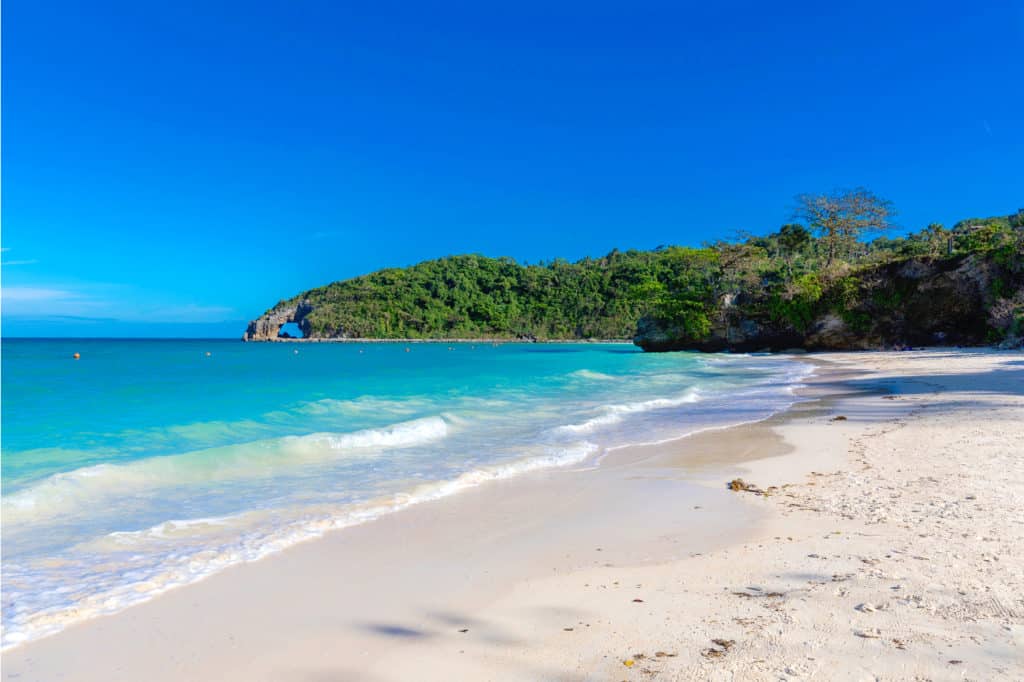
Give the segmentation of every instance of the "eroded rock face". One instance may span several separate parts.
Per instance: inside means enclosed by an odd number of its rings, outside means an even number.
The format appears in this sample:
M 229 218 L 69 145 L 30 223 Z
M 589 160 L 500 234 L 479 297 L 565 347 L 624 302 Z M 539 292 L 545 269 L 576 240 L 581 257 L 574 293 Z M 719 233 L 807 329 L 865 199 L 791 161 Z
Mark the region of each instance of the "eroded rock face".
M 1011 279 L 990 260 L 978 254 L 958 259 L 920 259 L 883 265 L 858 275 L 858 304 L 845 311 L 829 310 L 825 298 L 806 327 L 799 330 L 782 320 L 771 318 L 764 300 L 744 300 L 734 297 L 723 298 L 712 321 L 711 332 L 704 338 L 693 338 L 670 323 L 650 318 L 641 319 L 634 342 L 647 351 L 685 350 L 714 351 L 742 351 L 801 349 L 812 350 L 853 350 L 940 344 L 981 345 L 987 341 L 987 304 L 996 281 L 1002 278 L 1004 288 Z
M 803 348 L 822 350 L 865 350 L 879 347 L 884 344 L 884 340 L 876 334 L 869 331 L 856 331 L 838 314 L 831 311 L 818 317 L 811 326 L 805 339 L 798 345 Z
M 246 331 L 242 338 L 243 341 L 274 341 L 280 338 L 289 338 L 280 336 L 281 326 L 288 323 L 296 323 L 302 331 L 304 337 L 309 337 L 311 329 L 306 317 L 314 309 L 306 300 L 298 303 L 280 305 L 269 311 L 262 316 L 250 322 Z

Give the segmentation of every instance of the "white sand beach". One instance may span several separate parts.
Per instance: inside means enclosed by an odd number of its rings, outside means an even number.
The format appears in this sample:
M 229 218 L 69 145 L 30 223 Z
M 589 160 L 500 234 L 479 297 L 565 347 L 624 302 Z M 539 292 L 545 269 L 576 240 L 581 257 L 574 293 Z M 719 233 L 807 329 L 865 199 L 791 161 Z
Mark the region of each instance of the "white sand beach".
M 1024 680 L 1024 353 L 938 349 L 895 353 L 834 353 L 806 356 L 820 368 L 805 393 L 808 400 L 765 422 L 702 434 L 662 445 L 616 452 L 595 469 L 546 471 L 481 486 L 456 496 L 423 504 L 229 570 L 113 615 L 95 618 L 3 653 L 3 679 L 32 680 L 648 680 L 875 680 Z M 737 476 L 770 494 L 725 489 Z

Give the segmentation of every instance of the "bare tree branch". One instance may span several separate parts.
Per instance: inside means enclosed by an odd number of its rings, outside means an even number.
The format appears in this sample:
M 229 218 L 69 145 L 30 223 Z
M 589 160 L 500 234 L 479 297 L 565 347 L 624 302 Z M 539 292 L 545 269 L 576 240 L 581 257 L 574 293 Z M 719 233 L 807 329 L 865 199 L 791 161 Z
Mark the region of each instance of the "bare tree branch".
M 829 194 L 810 195 L 804 194 L 796 196 L 797 206 L 794 217 L 801 219 L 822 238 L 828 250 L 827 266 L 831 266 L 836 258 L 849 255 L 860 236 L 869 231 L 884 230 L 890 226 L 889 219 L 896 214 L 891 202 L 880 198 L 867 189 L 861 187 L 850 190 L 836 190 Z

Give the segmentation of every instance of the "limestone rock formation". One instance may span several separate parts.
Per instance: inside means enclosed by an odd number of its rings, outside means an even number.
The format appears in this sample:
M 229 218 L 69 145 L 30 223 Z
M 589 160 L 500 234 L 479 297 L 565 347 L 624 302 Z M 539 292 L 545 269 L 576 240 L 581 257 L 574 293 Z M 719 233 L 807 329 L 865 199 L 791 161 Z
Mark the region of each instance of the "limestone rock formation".
M 289 323 L 297 323 L 305 338 L 310 336 L 310 326 L 305 317 L 315 308 L 306 301 L 291 301 L 280 304 L 255 320 L 250 322 L 245 333 L 242 338 L 243 341 L 273 341 L 290 338 L 286 335 L 282 336 L 280 332 L 282 325 Z

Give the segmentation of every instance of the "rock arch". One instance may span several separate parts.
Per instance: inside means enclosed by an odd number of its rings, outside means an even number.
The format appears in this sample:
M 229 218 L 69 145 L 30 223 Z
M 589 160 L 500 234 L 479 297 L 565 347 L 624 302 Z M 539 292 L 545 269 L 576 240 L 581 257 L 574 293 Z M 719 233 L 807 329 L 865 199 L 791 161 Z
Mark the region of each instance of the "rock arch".
M 273 341 L 278 340 L 281 327 L 288 323 L 297 323 L 304 337 L 309 339 L 311 331 L 311 326 L 305 317 L 315 308 L 306 301 L 302 302 L 282 304 L 277 306 L 255 320 L 250 322 L 246 331 L 242 338 L 243 341 Z

